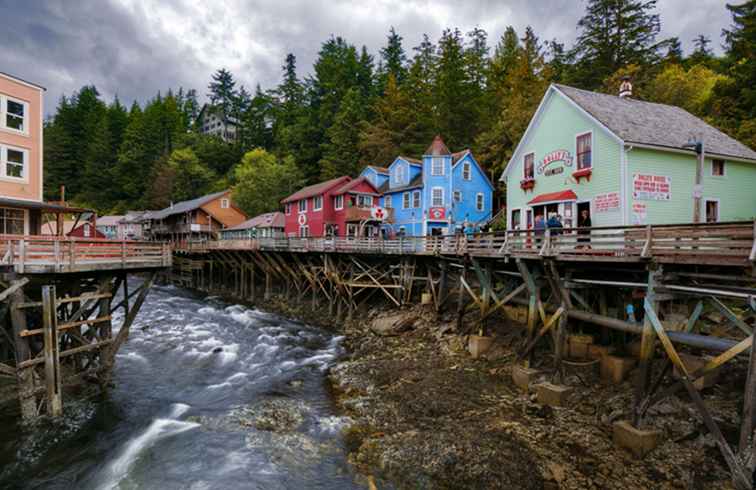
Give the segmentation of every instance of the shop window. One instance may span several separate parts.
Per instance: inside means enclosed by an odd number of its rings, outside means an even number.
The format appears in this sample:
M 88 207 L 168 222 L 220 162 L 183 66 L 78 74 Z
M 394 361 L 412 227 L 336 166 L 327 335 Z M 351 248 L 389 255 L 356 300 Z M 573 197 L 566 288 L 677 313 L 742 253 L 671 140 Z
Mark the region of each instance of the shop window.
M 587 133 L 582 135 L 577 136 L 576 141 L 577 170 L 582 170 L 592 168 L 592 133 Z
M 725 176 L 725 161 L 720 159 L 712 160 L 712 169 L 711 176 Z
M 19 209 L 4 208 L 0 208 L 0 234 L 19 235 L 24 235 L 24 211 Z
M 534 153 L 529 153 L 524 156 L 524 163 L 523 167 L 524 171 L 524 180 L 530 180 L 534 179 Z

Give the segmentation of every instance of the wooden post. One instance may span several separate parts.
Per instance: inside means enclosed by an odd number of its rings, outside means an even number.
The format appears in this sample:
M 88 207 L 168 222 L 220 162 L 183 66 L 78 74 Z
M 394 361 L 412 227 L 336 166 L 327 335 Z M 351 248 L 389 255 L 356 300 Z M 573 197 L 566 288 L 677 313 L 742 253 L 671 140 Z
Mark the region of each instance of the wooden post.
M 254 262 L 250 262 L 250 298 L 253 303 L 256 299 L 256 286 L 255 282 L 256 268 Z
M 639 360 L 639 371 L 634 394 L 633 421 L 633 426 L 638 427 L 641 422 L 642 414 L 640 408 L 641 404 L 647 393 L 651 380 L 653 357 L 656 337 L 654 327 L 648 313 L 645 317 L 642 333 Z M 655 313 L 658 309 L 658 303 L 655 298 L 656 277 L 661 274 L 661 270 L 657 271 L 650 268 L 648 275 L 648 283 L 646 296 L 646 300 Z
M 438 292 L 438 298 L 436 308 L 437 313 L 440 313 L 443 307 L 446 298 L 448 286 L 448 276 L 447 278 L 448 266 L 446 260 L 441 259 L 440 264 L 440 274 Z
M 46 407 L 48 415 L 56 417 L 62 415 L 62 405 L 61 382 L 57 325 L 56 290 L 55 286 L 43 286 L 42 294 L 44 344 L 45 385 L 46 389 Z
M 27 338 L 20 335 L 21 332 L 27 330 L 27 322 L 25 310 L 17 306 L 24 302 L 23 288 L 17 288 L 10 296 L 10 312 L 13 329 L 16 352 L 16 365 L 28 360 L 32 357 Z M 33 419 L 36 415 L 36 404 L 34 392 L 34 383 L 33 368 L 17 368 L 16 373 L 18 388 L 18 393 L 20 404 L 22 418 L 26 420 Z
M 265 301 L 269 300 L 271 296 L 272 280 L 270 272 L 267 266 L 264 272 L 265 272 L 265 278 L 264 299 Z
M 742 454 L 746 450 L 749 441 L 753 435 L 754 427 L 756 427 L 756 358 L 755 349 L 751 348 L 749 356 L 749 365 L 744 393 L 744 404 L 742 416 L 740 437 L 739 442 L 739 450 Z
M 463 260 L 463 269 L 460 276 L 458 290 L 457 317 L 457 321 L 456 328 L 458 333 L 462 331 L 462 321 L 464 314 L 464 297 L 465 295 L 463 282 L 465 281 L 468 269 L 469 257 L 465 256 Z

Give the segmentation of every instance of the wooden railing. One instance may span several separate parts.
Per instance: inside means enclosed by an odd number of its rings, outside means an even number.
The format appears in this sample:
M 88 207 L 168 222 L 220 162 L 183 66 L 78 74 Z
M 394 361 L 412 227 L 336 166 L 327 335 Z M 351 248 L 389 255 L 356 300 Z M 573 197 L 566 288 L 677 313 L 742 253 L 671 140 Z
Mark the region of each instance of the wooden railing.
M 181 250 L 194 251 L 205 251 L 214 249 L 352 253 L 436 255 L 466 255 L 484 257 L 522 257 L 526 258 L 551 257 L 561 260 L 622 261 L 643 261 L 652 259 L 659 262 L 746 265 L 756 263 L 756 222 L 731 222 L 733 223 L 659 225 L 552 229 L 540 230 L 515 230 L 467 235 L 456 235 L 437 237 L 409 237 L 388 239 L 374 238 L 315 237 L 299 238 L 270 238 L 212 241 L 186 244 Z
M 167 243 L 155 242 L 97 239 L 64 238 L 40 236 L 0 235 L 0 266 L 12 266 L 17 273 L 77 272 L 82 271 L 166 267 L 172 265 L 171 247 Z

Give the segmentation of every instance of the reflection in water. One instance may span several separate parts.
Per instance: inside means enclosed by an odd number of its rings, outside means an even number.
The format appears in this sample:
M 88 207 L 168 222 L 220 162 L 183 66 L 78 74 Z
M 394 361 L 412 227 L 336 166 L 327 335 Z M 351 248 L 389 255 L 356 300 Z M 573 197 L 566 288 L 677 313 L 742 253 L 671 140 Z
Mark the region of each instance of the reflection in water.
M 238 305 L 228 306 L 216 298 L 197 298 L 185 291 L 171 287 L 155 287 L 132 329 L 129 342 L 119 351 L 114 378 L 115 386 L 107 401 L 67 404 L 65 419 L 18 438 L 16 432 L 0 432 L 0 447 L 7 456 L 0 480 L 1 488 L 158 488 L 163 489 L 250 488 L 254 489 L 361 488 L 347 463 L 339 433 L 346 420 L 335 415 L 325 388 L 324 373 L 339 355 L 341 338 L 302 324 Z

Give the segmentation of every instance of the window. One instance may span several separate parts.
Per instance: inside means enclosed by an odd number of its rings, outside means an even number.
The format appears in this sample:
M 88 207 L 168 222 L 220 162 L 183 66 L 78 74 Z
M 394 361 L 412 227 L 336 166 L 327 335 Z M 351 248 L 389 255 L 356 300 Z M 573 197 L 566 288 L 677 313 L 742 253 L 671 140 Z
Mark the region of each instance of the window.
M 229 207 L 229 199 L 224 198 L 224 199 L 221 200 L 221 208 L 224 209 L 228 209 Z
M 26 166 L 28 159 L 28 154 L 27 150 L 19 149 L 6 146 L 0 146 L 0 177 L 5 177 L 13 179 L 26 179 Z
M 464 162 L 463 167 L 463 172 L 462 172 L 464 180 L 469 181 L 471 180 L 471 163 L 469 162 Z
M 455 203 L 459 203 L 463 200 L 462 199 L 461 191 L 457 190 L 456 189 L 453 193 L 453 200 Z
M 521 210 L 519 209 L 514 209 L 513 211 L 512 209 L 511 220 L 511 224 L 510 229 L 515 230 L 516 230 L 520 229 L 521 219 Z
M 436 207 L 440 207 L 444 206 L 444 195 L 443 188 L 439 187 L 433 187 L 432 190 L 431 202 L 431 206 Z
M 395 169 L 394 175 L 394 179 L 395 183 L 402 183 L 404 180 L 404 165 L 399 163 Z
M 403 195 L 403 209 L 407 209 L 410 208 L 410 193 L 408 192 L 404 192 Z
M 290 215 L 291 213 L 291 203 L 286 203 L 285 206 L 285 213 L 286 215 Z
M 479 211 L 483 211 L 485 207 L 484 197 L 484 193 L 477 193 L 476 198 L 476 209 Z
M 299 229 L 299 236 L 303 238 L 309 236 L 309 226 L 307 225 L 301 225 Z
M 719 222 L 720 218 L 719 201 L 716 199 L 706 199 L 704 202 L 705 214 L 705 218 L 707 223 L 714 223 Z
M 335 210 L 339 210 L 343 209 L 343 195 L 338 195 L 334 197 L 334 208 Z
M 524 156 L 524 163 L 523 167 L 524 171 L 524 180 L 530 180 L 534 179 L 534 153 L 529 153 Z
M 431 175 L 436 176 L 444 176 L 444 158 L 433 157 L 431 163 Z
M 313 211 L 318 211 L 322 210 L 323 199 L 321 195 L 313 197 Z
M 420 208 L 421 206 L 421 192 L 419 191 L 414 191 L 412 195 L 413 199 L 413 208 Z
M 24 211 L 19 209 L 5 208 L 0 208 L 0 234 L 19 235 L 25 235 L 25 224 Z
M 5 96 L 0 96 L 0 114 L 2 117 L 0 120 L 0 127 L 24 133 L 28 133 L 28 106 L 25 102 Z
M 725 160 L 715 159 L 717 160 L 712 160 L 712 164 L 711 173 L 712 176 L 725 176 Z
M 83 226 L 83 236 L 86 237 L 90 237 L 91 235 L 91 228 L 89 224 L 87 223 L 86 222 Z
M 298 211 L 299 213 L 303 213 L 306 212 L 307 208 L 306 199 L 303 199 L 298 201 Z
M 390 195 L 386 195 L 384 198 L 384 207 L 388 209 L 388 208 L 392 208 L 392 196 Z
M 577 162 L 577 170 L 584 170 L 592 167 L 591 147 L 592 133 L 587 133 L 582 135 L 578 135 L 576 139 L 576 144 L 577 152 L 576 150 Z
M 370 207 L 372 206 L 373 200 L 373 196 L 359 195 L 357 197 L 357 207 L 363 208 Z

